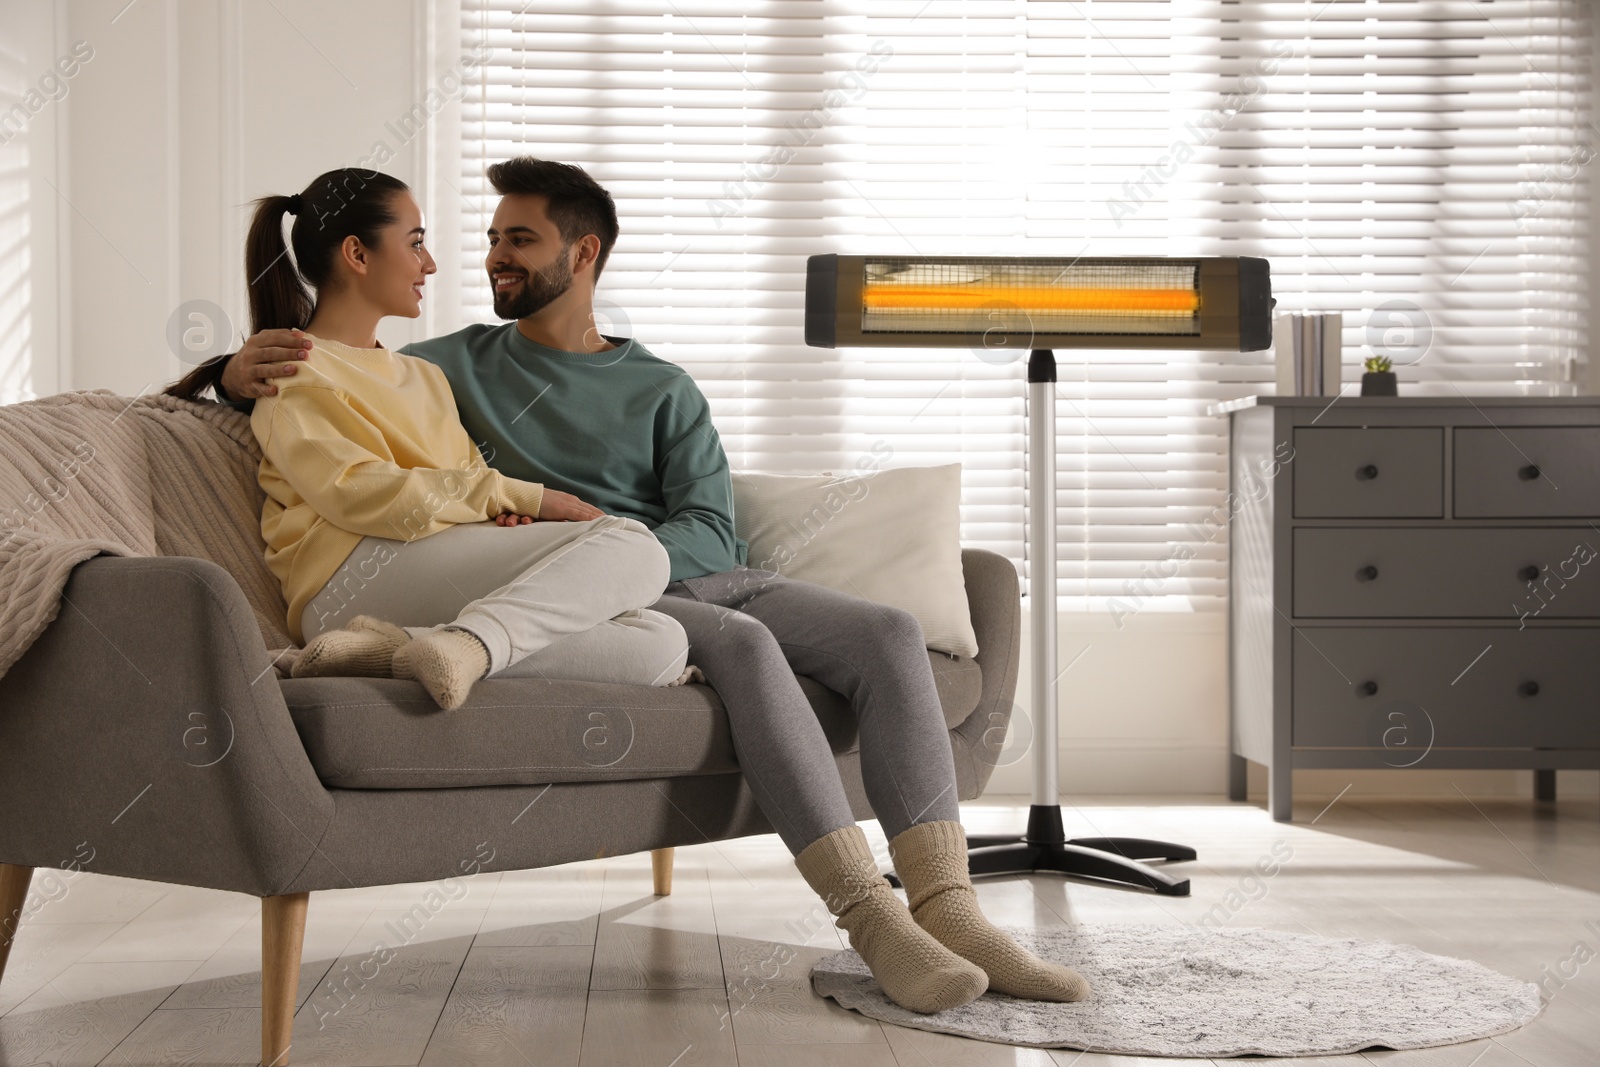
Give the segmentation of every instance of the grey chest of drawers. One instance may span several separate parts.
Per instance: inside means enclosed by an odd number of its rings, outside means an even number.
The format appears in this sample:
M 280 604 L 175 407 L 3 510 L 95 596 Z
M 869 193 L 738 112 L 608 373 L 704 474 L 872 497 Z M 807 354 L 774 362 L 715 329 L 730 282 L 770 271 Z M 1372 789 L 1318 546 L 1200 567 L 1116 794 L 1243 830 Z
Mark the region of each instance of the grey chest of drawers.
M 1600 768 L 1600 397 L 1357 398 L 1261 397 L 1217 406 L 1230 419 L 1229 554 L 1230 798 L 1244 800 L 1247 759 L 1268 767 L 1270 815 L 1281 822 L 1291 819 L 1294 768 L 1533 768 L 1538 796 L 1553 799 L 1555 768 Z

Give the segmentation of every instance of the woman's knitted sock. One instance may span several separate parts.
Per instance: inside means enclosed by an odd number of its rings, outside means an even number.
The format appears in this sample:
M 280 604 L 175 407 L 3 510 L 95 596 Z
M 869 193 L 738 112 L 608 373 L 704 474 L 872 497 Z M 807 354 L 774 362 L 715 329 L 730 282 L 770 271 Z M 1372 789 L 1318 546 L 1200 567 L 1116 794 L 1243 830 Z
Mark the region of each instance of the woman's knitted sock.
M 409 634 L 400 627 L 370 616 L 361 615 L 354 618 L 342 629 L 324 632 L 308 643 L 292 665 L 290 673 L 293 678 L 339 676 L 390 677 L 394 653 L 411 640 Z
M 1088 983 L 1072 969 L 1037 958 L 991 924 L 981 913 L 970 881 L 964 827 L 955 821 L 935 821 L 912 826 L 895 837 L 889 846 L 895 869 L 907 891 L 909 908 L 917 923 L 954 952 L 981 967 L 988 976 L 989 988 L 1022 999 L 1064 1002 L 1082 1000 L 1089 992 Z
M 834 831 L 811 843 L 795 858 L 797 867 L 831 912 L 890 999 L 913 1012 L 933 1013 L 961 1006 L 981 996 L 987 984 L 983 971 L 943 946 L 919 926 L 880 873 L 861 827 L 853 824 Z
M 490 663 L 488 651 L 480 639 L 468 631 L 451 627 L 443 627 L 423 637 L 417 638 L 403 646 L 394 654 L 392 664 L 393 678 L 418 680 L 443 710 L 454 710 L 464 703 L 473 685 L 488 674 Z

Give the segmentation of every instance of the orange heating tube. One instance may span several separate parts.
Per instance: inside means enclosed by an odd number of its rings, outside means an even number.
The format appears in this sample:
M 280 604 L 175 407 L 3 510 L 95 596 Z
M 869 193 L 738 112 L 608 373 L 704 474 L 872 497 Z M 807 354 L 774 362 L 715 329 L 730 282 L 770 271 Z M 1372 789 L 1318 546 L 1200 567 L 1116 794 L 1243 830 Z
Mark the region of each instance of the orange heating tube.
M 1050 287 L 1003 287 L 900 285 L 867 285 L 863 292 L 863 307 L 870 310 L 901 309 L 981 309 L 999 306 L 1028 310 L 1121 312 L 1132 311 L 1195 312 L 1199 306 L 1199 293 L 1191 289 L 1118 289 Z

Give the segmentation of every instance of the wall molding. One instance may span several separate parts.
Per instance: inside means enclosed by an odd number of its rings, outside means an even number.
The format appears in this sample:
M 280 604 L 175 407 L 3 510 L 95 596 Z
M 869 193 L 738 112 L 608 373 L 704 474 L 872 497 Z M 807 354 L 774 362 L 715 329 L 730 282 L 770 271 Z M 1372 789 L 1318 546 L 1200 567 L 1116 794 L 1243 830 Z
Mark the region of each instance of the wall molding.
M 74 389 L 73 358 L 73 307 L 71 277 L 71 212 L 61 210 L 61 197 L 70 197 L 70 130 L 72 98 L 69 94 L 53 117 L 55 124 L 52 180 L 61 193 L 53 207 L 55 251 L 54 256 L 55 275 L 53 300 L 54 380 L 50 385 L 51 393 Z M 59 55 L 71 48 L 68 0 L 56 0 L 53 6 L 53 34 L 54 54 Z
M 249 331 L 248 301 L 242 260 L 246 227 L 244 222 L 243 135 L 245 120 L 243 91 L 245 54 L 242 0 L 218 0 L 218 92 L 219 216 L 216 227 L 220 273 L 218 288 L 223 297 L 220 303 L 234 325 L 237 338 L 242 340 Z

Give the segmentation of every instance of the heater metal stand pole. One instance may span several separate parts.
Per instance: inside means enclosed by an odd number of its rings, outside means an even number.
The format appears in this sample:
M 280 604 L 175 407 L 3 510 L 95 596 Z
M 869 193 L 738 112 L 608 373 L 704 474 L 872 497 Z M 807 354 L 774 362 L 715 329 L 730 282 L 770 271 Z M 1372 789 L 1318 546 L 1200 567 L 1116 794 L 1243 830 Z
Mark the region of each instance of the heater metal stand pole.
M 1147 839 L 1118 837 L 1065 839 L 1057 779 L 1057 648 L 1055 383 L 1056 367 L 1053 350 L 1035 349 L 1028 363 L 1029 401 L 1029 523 L 1031 623 L 1031 701 L 1034 735 L 1034 787 L 1026 835 L 968 835 L 970 874 L 975 875 L 1051 872 L 1148 888 L 1164 895 L 1189 896 L 1190 883 L 1138 862 L 1142 860 L 1193 861 L 1197 853 L 1187 846 Z

